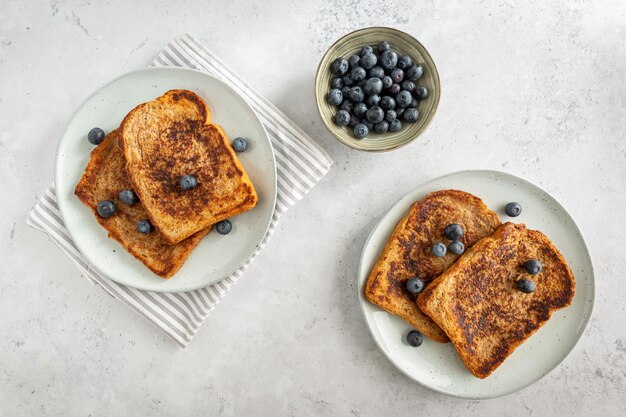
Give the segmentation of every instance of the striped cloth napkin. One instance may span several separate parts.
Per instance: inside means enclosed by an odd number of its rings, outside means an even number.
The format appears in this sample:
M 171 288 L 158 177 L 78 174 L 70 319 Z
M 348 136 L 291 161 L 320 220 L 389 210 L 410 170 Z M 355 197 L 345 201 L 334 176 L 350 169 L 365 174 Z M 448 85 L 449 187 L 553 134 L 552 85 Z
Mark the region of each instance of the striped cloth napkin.
M 32 210 L 27 220 L 27 224 L 46 233 L 70 258 L 84 275 L 163 331 L 183 348 L 188 344 L 210 312 L 226 294 L 266 244 L 276 228 L 278 220 L 287 209 L 305 196 L 312 188 L 331 168 L 332 160 L 312 139 L 273 105 L 258 93 L 190 34 L 172 40 L 153 62 L 152 66 L 180 66 L 204 71 L 226 82 L 252 106 L 264 125 L 270 137 L 274 149 L 278 175 L 278 194 L 275 211 L 268 232 L 254 253 L 234 272 L 223 280 L 202 289 L 179 293 L 163 293 L 143 291 L 118 284 L 92 268 L 75 245 L 66 229 L 58 207 L 54 185 L 50 186 Z

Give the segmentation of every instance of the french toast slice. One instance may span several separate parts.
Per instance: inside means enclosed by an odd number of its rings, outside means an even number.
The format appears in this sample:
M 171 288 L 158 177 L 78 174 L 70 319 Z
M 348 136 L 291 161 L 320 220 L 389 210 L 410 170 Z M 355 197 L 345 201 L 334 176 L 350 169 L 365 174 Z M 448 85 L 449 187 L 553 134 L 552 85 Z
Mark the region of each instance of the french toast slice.
M 365 289 L 365 295 L 368 300 L 392 314 L 399 316 L 427 336 L 436 341 L 444 343 L 449 341 L 446 335 L 431 318 L 421 312 L 415 301 L 416 297 L 406 290 L 406 282 L 413 277 L 418 277 L 425 282 L 426 286 L 457 260 L 460 255 L 455 255 L 449 252 L 443 257 L 434 257 L 431 252 L 432 246 L 437 242 L 449 243 L 443 233 L 446 226 L 454 223 L 462 225 L 464 234 L 461 240 L 467 249 L 484 237 L 491 235 L 500 225 L 499 217 L 485 205 L 480 198 L 466 192 L 455 190 L 442 190 L 430 194 L 420 201 L 415 202 L 411 207 L 408 214 L 397 225 L 369 276 Z
M 463 255 L 457 262 L 434 281 L 418 296 L 418 306 L 441 327 L 453 343 L 463 362 L 472 374 L 479 378 L 486 378 L 521 344 L 540 328 L 550 317 L 552 312 L 570 305 L 575 291 L 574 277 L 563 256 L 542 232 L 527 229 L 523 224 L 504 223 L 492 236 L 482 239 Z M 530 259 L 538 259 L 544 268 L 536 275 L 527 274 L 523 264 Z M 525 293 L 517 289 L 516 282 L 521 279 L 530 279 L 537 285 L 533 293 Z
M 118 131 L 114 130 L 92 151 L 89 163 L 81 179 L 75 189 L 75 193 L 82 202 L 93 211 L 97 220 L 108 232 L 109 236 L 117 241 L 136 258 L 157 275 L 164 278 L 168 278 L 172 276 L 178 271 L 201 240 L 210 230 L 206 229 L 199 232 L 175 245 L 168 244 L 157 231 L 146 234 L 138 233 L 136 224 L 141 220 L 148 219 L 148 215 L 141 202 L 132 205 L 128 205 L 120 201 L 118 196 L 120 191 L 132 188 L 125 171 L 125 161 L 118 143 Z M 101 217 L 97 211 L 98 202 L 109 199 L 116 205 L 117 211 L 112 217 L 106 218 Z
M 120 126 L 120 143 L 126 162 L 126 170 L 133 187 L 143 204 L 154 226 L 168 243 L 174 244 L 220 221 L 249 210 L 257 204 L 258 199 L 254 186 L 237 157 L 224 131 L 217 125 L 208 123 L 208 116 L 203 110 L 207 106 L 196 94 L 187 90 L 172 90 L 152 101 L 139 105 L 127 115 Z M 193 175 L 197 181 L 196 188 L 185 191 L 180 186 L 180 178 L 185 175 Z

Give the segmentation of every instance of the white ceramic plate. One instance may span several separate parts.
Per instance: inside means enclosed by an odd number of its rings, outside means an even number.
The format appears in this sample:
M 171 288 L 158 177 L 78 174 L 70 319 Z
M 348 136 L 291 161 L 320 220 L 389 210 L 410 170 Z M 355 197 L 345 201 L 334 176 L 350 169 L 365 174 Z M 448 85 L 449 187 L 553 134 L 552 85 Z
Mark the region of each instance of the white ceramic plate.
M 431 389 L 452 396 L 475 399 L 491 398 L 508 394 L 521 389 L 540 379 L 558 365 L 574 347 L 582 333 L 592 312 L 594 297 L 594 276 L 591 258 L 579 229 L 569 214 L 554 198 L 537 186 L 513 175 L 492 171 L 465 171 L 447 175 L 420 186 L 405 196 L 386 213 L 375 227 L 365 245 L 360 263 L 358 278 L 359 297 L 365 319 L 372 336 L 379 347 L 393 364 L 410 378 Z M 529 228 L 541 230 L 548 236 L 564 255 L 575 275 L 576 289 L 572 305 L 564 309 L 554 312 L 551 319 L 534 335 L 523 344 L 492 374 L 484 380 L 476 378 L 465 368 L 451 343 L 442 344 L 426 339 L 420 348 L 412 348 L 405 342 L 405 335 L 412 328 L 407 323 L 368 302 L 363 295 L 363 288 L 371 269 L 398 221 L 407 213 L 412 202 L 424 198 L 428 193 L 442 189 L 457 189 L 469 192 L 483 199 L 486 204 L 498 213 L 502 221 L 525 223 Z M 510 201 L 520 202 L 523 208 L 521 216 L 509 219 L 502 209 Z
M 144 290 L 171 292 L 185 291 L 209 285 L 229 275 L 245 262 L 265 236 L 274 211 L 277 186 L 276 168 L 272 146 L 266 131 L 255 113 L 242 97 L 226 84 L 208 74 L 193 70 L 171 67 L 145 69 L 128 73 L 110 82 L 90 96 L 80 107 L 69 124 L 60 142 L 57 152 L 55 179 L 57 195 L 66 226 L 78 248 L 95 269 L 119 283 Z M 219 124 L 230 138 L 241 136 L 249 139 L 249 149 L 238 155 L 259 194 L 259 204 L 253 210 L 233 218 L 233 231 L 224 237 L 213 231 L 206 236 L 176 275 L 168 280 L 159 278 L 128 253 L 115 241 L 108 238 L 105 230 L 98 224 L 91 211 L 75 197 L 74 190 L 89 160 L 89 155 L 93 147 L 85 138 L 90 129 L 97 126 L 108 132 L 116 128 L 128 112 L 141 103 L 154 99 L 171 89 L 189 89 L 203 98 L 211 109 L 213 123 Z

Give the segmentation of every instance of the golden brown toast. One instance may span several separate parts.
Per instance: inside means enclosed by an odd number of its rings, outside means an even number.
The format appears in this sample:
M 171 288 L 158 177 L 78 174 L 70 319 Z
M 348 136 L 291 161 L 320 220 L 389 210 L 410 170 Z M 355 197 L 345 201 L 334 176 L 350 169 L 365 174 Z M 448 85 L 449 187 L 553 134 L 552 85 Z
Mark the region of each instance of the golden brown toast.
M 125 171 L 125 161 L 118 143 L 117 130 L 114 130 L 92 151 L 90 161 L 80 181 L 76 187 L 75 193 L 81 201 L 93 211 L 97 220 L 108 232 L 110 237 L 116 240 L 136 258 L 143 263 L 156 274 L 164 278 L 169 278 L 177 272 L 204 236 L 208 233 L 209 229 L 204 230 L 175 245 L 171 245 L 164 241 L 160 234 L 156 231 L 146 234 L 138 233 L 136 224 L 141 220 L 148 219 L 148 215 L 141 203 L 137 203 L 131 206 L 120 201 L 118 195 L 121 190 L 132 188 Z M 105 200 L 110 200 L 115 203 L 117 210 L 112 217 L 104 218 L 97 214 L 97 206 L 99 202 Z
M 447 225 L 455 223 L 462 225 L 465 235 L 460 239 L 468 249 L 482 238 L 491 235 L 501 223 L 498 216 L 485 205 L 478 197 L 462 191 L 452 190 L 442 190 L 430 194 L 420 201 L 414 203 L 406 216 L 397 225 L 369 276 L 365 289 L 367 299 L 392 314 L 399 316 L 427 336 L 438 342 L 447 342 L 449 337 L 427 316 L 420 311 L 415 301 L 416 296 L 409 293 L 405 287 L 408 279 L 416 276 L 423 280 L 427 285 L 457 260 L 460 255 L 455 255 L 449 252 L 443 257 L 436 257 L 431 254 L 432 245 L 439 242 L 449 243 L 442 233 Z
M 451 340 L 467 368 L 478 378 L 486 378 L 522 343 L 528 338 L 550 318 L 552 311 L 566 307 L 571 303 L 575 289 L 574 277 L 564 258 L 546 236 L 540 232 L 528 229 L 522 224 L 505 223 L 492 236 L 484 238 L 463 255 L 457 262 L 434 281 L 418 296 L 418 304 L 445 332 Z M 525 271 L 524 263 L 531 259 L 538 259 L 543 265 L 542 271 L 532 276 Z M 517 289 L 516 282 L 520 279 L 529 279 L 537 284 L 533 293 L 525 293 Z
M 189 90 L 173 90 L 152 101 L 139 105 L 127 115 L 120 126 L 120 144 L 126 160 L 126 170 L 133 187 L 143 204 L 153 224 L 167 242 L 174 244 L 220 221 L 254 208 L 258 200 L 254 187 L 232 148 L 227 136 L 219 126 L 208 123 L 208 111 L 202 99 Z M 197 181 L 197 187 L 186 192 L 180 188 L 180 178 L 185 175 L 193 175 Z

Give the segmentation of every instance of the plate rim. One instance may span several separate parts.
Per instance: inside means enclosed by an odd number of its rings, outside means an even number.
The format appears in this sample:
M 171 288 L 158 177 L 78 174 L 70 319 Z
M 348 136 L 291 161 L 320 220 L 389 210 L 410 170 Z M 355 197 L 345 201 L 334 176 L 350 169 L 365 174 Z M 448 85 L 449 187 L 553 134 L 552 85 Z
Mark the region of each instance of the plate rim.
M 392 204 L 380 217 L 371 230 L 363 245 L 356 277 L 357 283 L 356 287 L 360 310 L 370 335 L 377 347 L 391 364 L 409 379 L 430 390 L 451 397 L 472 400 L 484 400 L 502 397 L 518 392 L 534 384 L 556 369 L 569 355 L 578 344 L 587 327 L 595 306 L 595 270 L 592 256 L 581 229 L 571 214 L 558 199 L 541 187 L 523 177 L 499 170 L 477 169 L 468 169 L 448 173 L 423 182 L 412 188 Z M 591 285 L 589 314 L 584 319 L 584 325 L 580 327 L 574 343 L 567 350 L 564 355 L 547 370 L 523 385 L 504 393 L 489 395 L 472 395 L 450 392 L 416 379 L 400 366 L 396 362 L 380 344 L 378 338 L 374 335 L 365 310 L 365 305 L 370 302 L 362 295 L 367 278 L 361 286 L 360 279 L 364 267 L 363 263 L 365 252 L 368 247 L 375 232 L 380 226 L 384 218 L 408 196 L 420 188 L 439 181 L 449 177 L 464 174 L 493 174 L 507 176 L 525 182 L 549 195 L 562 210 L 569 216 L 575 229 L 579 234 L 586 253 L 590 261 L 590 268 L 589 273 Z
M 125 72 L 102 84 L 89 94 L 77 107 L 68 120 L 57 144 L 55 152 L 54 173 L 54 181 L 55 193 L 62 175 L 60 166 L 61 154 L 61 148 L 70 125 L 87 102 L 107 87 L 126 77 L 141 73 L 147 73 L 166 72 L 193 73 L 210 78 L 221 84 L 242 100 L 252 113 L 255 119 L 261 127 L 270 149 L 273 175 L 271 199 L 272 209 L 265 222 L 263 234 L 248 255 L 246 260 L 254 253 L 267 234 L 276 211 L 276 205 L 278 189 L 278 176 L 275 151 L 272 142 L 265 126 L 254 109 L 245 98 L 226 82 L 211 74 L 196 69 L 174 66 L 152 66 Z M 221 281 L 231 275 L 238 267 L 226 274 L 208 283 L 201 283 L 174 288 L 158 287 L 154 288 L 132 283 L 121 282 L 115 277 L 107 275 L 100 271 L 89 255 L 80 248 L 70 228 L 65 227 L 70 237 L 81 255 L 88 261 L 90 268 L 95 270 L 104 277 L 109 278 L 117 284 L 134 288 L 138 290 L 163 293 L 188 292 L 209 286 Z M 62 198 L 57 198 L 59 210 L 63 219 L 66 217 L 68 208 Z M 162 279 L 152 272 L 146 268 L 147 273 L 152 273 L 157 279 Z M 167 280 L 176 279 L 175 275 Z M 133 257 L 135 261 L 139 262 Z

